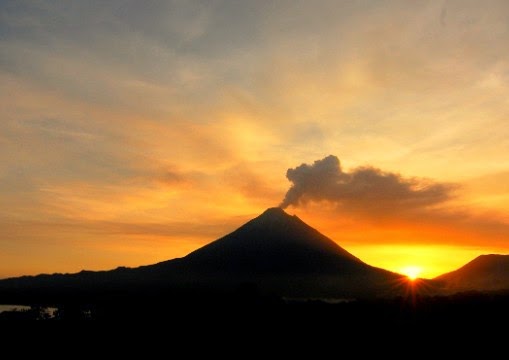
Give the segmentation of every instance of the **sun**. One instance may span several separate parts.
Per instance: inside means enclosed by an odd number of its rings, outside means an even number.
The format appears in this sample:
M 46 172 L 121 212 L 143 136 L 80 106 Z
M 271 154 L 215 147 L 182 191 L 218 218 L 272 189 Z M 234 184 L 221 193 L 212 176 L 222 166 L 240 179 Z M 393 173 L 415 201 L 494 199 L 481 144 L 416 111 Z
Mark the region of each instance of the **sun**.
M 400 272 L 408 277 L 412 281 L 418 278 L 419 274 L 422 272 L 422 268 L 418 266 L 407 266 L 403 268 L 401 268 Z

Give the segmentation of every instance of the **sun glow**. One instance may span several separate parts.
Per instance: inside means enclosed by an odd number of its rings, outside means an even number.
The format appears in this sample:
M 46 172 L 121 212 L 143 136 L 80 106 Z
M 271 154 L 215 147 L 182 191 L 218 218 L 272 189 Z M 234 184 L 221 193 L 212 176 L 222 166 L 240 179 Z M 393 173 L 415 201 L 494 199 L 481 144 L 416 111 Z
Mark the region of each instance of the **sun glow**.
M 407 276 L 410 280 L 414 280 L 418 278 L 418 277 L 422 271 L 422 268 L 418 266 L 406 266 L 400 270 L 401 273 Z

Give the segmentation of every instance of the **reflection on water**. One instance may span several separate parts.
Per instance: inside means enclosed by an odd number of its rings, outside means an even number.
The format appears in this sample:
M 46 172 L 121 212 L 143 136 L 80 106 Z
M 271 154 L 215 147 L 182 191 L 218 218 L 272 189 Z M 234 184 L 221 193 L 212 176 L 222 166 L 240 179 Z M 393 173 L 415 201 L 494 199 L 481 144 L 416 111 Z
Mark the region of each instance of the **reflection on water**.
M 95 315 L 91 308 L 86 306 L 64 305 L 60 308 L 48 306 L 34 305 L 30 306 L 26 305 L 0 304 L 0 322 L 4 320 L 60 320 L 64 319 L 81 320 L 90 320 L 95 318 Z
M 4 304 L 0 304 L 0 319 L 13 319 L 36 320 L 46 320 L 53 319 L 57 316 L 58 309 L 54 307 L 28 306 L 24 305 Z
M 0 304 L 0 313 L 4 312 L 5 311 L 23 311 L 30 310 L 31 308 L 30 306 L 18 305 L 4 305 Z

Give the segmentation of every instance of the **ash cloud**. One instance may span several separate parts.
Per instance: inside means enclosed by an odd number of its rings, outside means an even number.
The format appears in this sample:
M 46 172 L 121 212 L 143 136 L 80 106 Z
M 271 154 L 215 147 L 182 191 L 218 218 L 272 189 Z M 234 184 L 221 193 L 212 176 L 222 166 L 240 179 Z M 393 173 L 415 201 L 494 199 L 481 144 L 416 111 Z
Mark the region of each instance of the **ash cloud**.
M 373 167 L 361 167 L 348 172 L 343 171 L 339 160 L 336 156 L 330 155 L 311 164 L 303 164 L 297 167 L 288 169 L 286 176 L 292 184 L 280 206 L 283 208 L 302 205 L 310 201 L 327 201 L 335 204 L 342 209 L 379 214 L 399 212 L 407 210 L 412 211 L 427 208 L 444 202 L 449 199 L 455 186 L 423 179 L 411 178 L 405 178 L 398 174 L 384 171 Z

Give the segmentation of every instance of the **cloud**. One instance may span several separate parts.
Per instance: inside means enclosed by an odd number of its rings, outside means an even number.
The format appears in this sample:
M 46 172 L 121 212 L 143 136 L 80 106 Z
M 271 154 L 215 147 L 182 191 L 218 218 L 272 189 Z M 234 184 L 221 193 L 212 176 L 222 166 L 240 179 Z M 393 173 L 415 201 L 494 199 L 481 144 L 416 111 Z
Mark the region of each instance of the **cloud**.
M 413 178 L 405 178 L 398 174 L 384 171 L 373 167 L 361 167 L 349 172 L 342 171 L 339 159 L 332 154 L 322 159 L 316 161 L 311 165 L 303 164 L 295 168 L 288 169 L 286 177 L 293 183 L 280 206 L 284 208 L 291 206 L 297 206 L 305 204 L 310 201 L 328 201 L 343 209 L 350 211 L 373 213 L 381 215 L 429 208 L 442 203 L 451 198 L 454 185 L 434 182 L 429 180 Z

